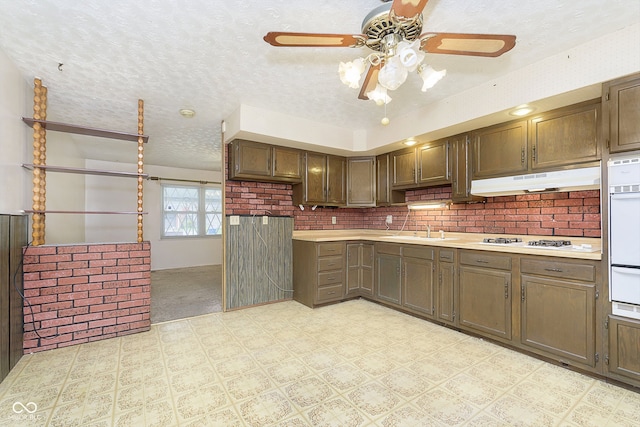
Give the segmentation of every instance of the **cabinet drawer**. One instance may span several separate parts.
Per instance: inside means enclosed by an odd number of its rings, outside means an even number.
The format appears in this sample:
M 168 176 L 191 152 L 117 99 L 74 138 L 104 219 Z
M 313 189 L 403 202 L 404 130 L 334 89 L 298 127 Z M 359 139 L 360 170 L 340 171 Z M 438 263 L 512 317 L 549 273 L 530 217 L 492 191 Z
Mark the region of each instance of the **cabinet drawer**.
M 543 260 L 523 258 L 521 261 L 521 271 L 524 273 L 569 279 L 574 280 L 590 282 L 595 282 L 596 278 L 596 269 L 594 265 L 586 264 L 577 264 L 547 260 Z
M 340 282 L 340 284 L 318 288 L 317 293 L 317 302 L 323 302 L 342 299 L 343 295 L 343 286 Z
M 341 256 L 332 256 L 330 257 L 318 258 L 318 272 L 324 271 L 337 270 L 343 269 L 344 265 L 344 258 Z
M 375 249 L 377 253 L 387 254 L 392 255 L 396 255 L 400 256 L 401 254 L 401 246 L 399 245 L 394 244 L 376 243 Z
M 335 284 L 343 282 L 343 270 L 338 271 L 318 273 L 318 286 L 323 286 Z
M 454 251 L 452 250 L 440 250 L 439 253 L 439 260 L 445 262 L 453 262 L 454 260 Z
M 335 243 L 322 243 L 318 244 L 317 249 L 319 257 L 325 256 L 338 255 L 343 255 L 343 250 L 344 244 L 341 242 L 337 242 Z
M 430 260 L 434 260 L 434 250 L 433 248 L 414 246 L 403 246 L 402 249 L 402 255 L 406 257 L 410 257 Z
M 460 252 L 460 264 L 479 266 L 490 268 L 506 270 L 511 270 L 511 257 L 507 256 L 476 252 Z

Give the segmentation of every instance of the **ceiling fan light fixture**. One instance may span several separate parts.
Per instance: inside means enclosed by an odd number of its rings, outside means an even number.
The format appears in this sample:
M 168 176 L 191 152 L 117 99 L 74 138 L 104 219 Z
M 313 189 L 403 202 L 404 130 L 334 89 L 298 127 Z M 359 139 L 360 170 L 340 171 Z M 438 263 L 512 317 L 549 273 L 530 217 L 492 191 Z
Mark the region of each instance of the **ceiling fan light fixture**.
M 402 64 L 398 56 L 393 56 L 386 61 L 384 66 L 381 69 L 378 75 L 378 83 L 388 90 L 394 90 L 401 86 L 406 80 L 408 75 L 408 71 Z
M 423 79 L 423 85 L 420 91 L 425 92 L 431 88 L 446 75 L 446 69 L 439 71 L 435 71 L 430 65 L 423 64 L 419 67 L 418 72 L 419 76 Z
M 339 72 L 340 78 L 343 83 L 351 88 L 355 88 L 356 89 L 360 87 L 360 84 L 359 84 L 361 76 L 365 69 L 365 60 L 362 58 L 358 58 L 350 62 L 340 62 L 339 67 Z
M 367 92 L 366 94 L 369 99 L 373 101 L 379 106 L 389 103 L 392 99 L 387 93 L 387 89 L 379 84 L 377 84 L 374 90 Z
M 398 44 L 398 56 L 402 65 L 406 68 L 408 72 L 413 72 L 424 59 L 425 55 L 420 49 L 420 40 L 415 40 L 414 42 L 410 43 L 406 41 L 403 41 Z

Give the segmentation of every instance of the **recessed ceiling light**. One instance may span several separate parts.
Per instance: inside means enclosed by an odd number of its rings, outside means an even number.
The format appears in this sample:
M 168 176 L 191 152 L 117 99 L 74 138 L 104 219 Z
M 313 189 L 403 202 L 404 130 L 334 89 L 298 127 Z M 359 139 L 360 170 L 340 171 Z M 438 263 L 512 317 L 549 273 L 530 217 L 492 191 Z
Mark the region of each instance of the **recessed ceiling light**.
M 517 107 L 513 110 L 509 112 L 510 115 L 515 116 L 523 116 L 528 114 L 534 111 L 536 109 L 532 107 L 527 105 L 522 105 Z
M 190 118 L 194 117 L 195 113 L 195 111 L 191 109 L 180 109 L 179 112 L 180 115 L 186 118 Z
M 417 141 L 413 139 L 409 139 L 407 140 L 403 143 L 403 144 L 407 146 L 412 146 L 416 144 L 417 142 Z

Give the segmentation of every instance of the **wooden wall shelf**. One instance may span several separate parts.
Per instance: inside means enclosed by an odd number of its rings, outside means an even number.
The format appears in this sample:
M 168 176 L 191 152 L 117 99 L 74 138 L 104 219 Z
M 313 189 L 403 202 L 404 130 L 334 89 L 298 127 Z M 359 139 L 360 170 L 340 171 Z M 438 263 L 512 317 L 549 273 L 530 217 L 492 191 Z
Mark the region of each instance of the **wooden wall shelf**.
M 46 129 L 52 131 L 57 131 L 82 135 L 92 136 L 135 142 L 137 142 L 139 137 L 142 136 L 144 144 L 148 142 L 148 135 L 140 135 L 132 133 L 128 133 L 91 128 L 87 127 L 44 120 L 40 120 L 31 118 L 23 117 L 22 120 L 32 128 L 35 123 L 39 123 Z
M 52 172 L 95 175 L 122 177 L 129 177 L 133 178 L 142 177 L 146 179 L 149 179 L 149 174 L 139 174 L 135 172 L 127 172 L 111 171 L 95 169 L 78 168 L 58 166 L 46 165 L 22 164 L 22 167 L 32 170 L 36 168 Z

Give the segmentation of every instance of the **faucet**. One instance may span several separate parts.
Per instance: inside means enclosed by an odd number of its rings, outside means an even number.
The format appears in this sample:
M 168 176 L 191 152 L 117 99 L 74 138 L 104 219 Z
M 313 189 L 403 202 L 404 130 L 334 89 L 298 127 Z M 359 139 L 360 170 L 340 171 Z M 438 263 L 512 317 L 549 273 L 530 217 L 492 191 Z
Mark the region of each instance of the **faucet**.
M 427 238 L 431 238 L 431 230 L 430 225 L 427 225 Z

